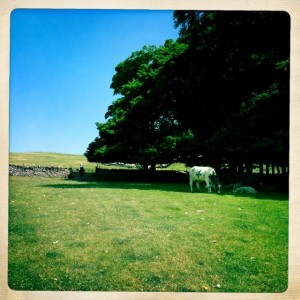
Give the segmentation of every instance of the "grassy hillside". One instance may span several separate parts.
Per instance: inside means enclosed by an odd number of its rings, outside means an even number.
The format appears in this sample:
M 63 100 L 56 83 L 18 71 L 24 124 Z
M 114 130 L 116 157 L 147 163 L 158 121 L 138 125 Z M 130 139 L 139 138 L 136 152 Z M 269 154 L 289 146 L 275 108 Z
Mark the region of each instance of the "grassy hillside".
M 81 155 L 65 154 L 50 153 L 28 152 L 25 153 L 10 153 L 9 163 L 12 164 L 30 166 L 53 166 L 66 168 L 70 168 L 77 169 L 81 163 L 84 165 L 87 171 L 94 171 L 96 164 L 87 162 L 86 156 Z
M 51 153 L 41 152 L 24 152 L 20 153 L 10 153 L 9 163 L 12 164 L 30 166 L 49 166 L 49 167 L 53 166 L 66 168 L 70 168 L 72 167 L 75 171 L 79 166 L 81 162 L 84 165 L 87 172 L 94 172 L 97 165 L 97 163 L 91 163 L 87 161 L 86 157 L 82 155 L 66 154 Z M 160 170 L 186 170 L 185 165 L 180 163 L 175 163 L 166 168 Z M 99 164 L 102 168 L 107 168 L 111 169 L 116 168 L 120 168 L 113 166 L 109 165 L 105 165 Z

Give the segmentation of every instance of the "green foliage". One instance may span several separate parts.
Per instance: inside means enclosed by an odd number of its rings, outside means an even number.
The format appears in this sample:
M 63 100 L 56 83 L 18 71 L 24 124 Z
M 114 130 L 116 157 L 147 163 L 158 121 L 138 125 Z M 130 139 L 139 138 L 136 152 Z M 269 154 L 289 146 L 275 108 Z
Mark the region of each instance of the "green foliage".
M 171 40 L 167 40 L 163 46 L 159 47 L 151 46 L 145 47 L 140 51 L 135 52 L 126 60 L 116 66 L 116 73 L 113 78 L 111 86 L 114 90 L 114 94 L 120 94 L 122 97 L 115 101 L 109 108 L 105 116 L 107 121 L 101 124 L 97 123 L 100 137 L 90 144 L 89 148 L 86 155 L 90 161 L 120 161 L 139 162 L 145 165 L 172 161 L 174 158 L 167 153 L 171 151 L 167 146 L 178 127 L 178 123 L 172 110 L 164 104 L 153 87 L 159 82 L 158 75 L 166 62 L 183 52 L 187 47 L 180 43 L 176 43 Z M 179 138 L 180 132 L 177 132 L 172 143 L 173 147 L 177 146 L 174 144 Z
M 106 161 L 121 160 L 145 164 L 166 163 L 178 160 L 187 163 L 206 163 L 218 166 L 222 162 L 270 162 L 288 165 L 289 103 L 290 19 L 288 14 L 283 12 L 223 12 L 175 11 L 174 16 L 174 25 L 179 28 L 180 35 L 177 41 L 167 40 L 163 46 L 145 46 L 139 51 L 134 52 L 130 57 L 116 66 L 116 73 L 113 77 L 111 87 L 120 98 L 112 103 L 105 116 L 107 120 L 102 124 L 97 124 L 100 136 L 89 146 L 86 156 L 91 161 Z
M 206 13 L 177 11 L 174 15 L 175 24 L 181 28 L 181 39 L 190 46 L 185 56 L 194 64 L 189 64 L 188 82 L 194 82 L 190 86 L 189 93 L 179 98 L 184 103 L 180 107 L 184 113 L 182 122 L 194 131 L 196 139 L 202 141 L 202 145 L 198 149 L 208 160 L 217 164 L 221 161 L 229 162 L 234 161 L 279 162 L 284 165 L 288 164 L 289 101 L 289 48 L 290 20 L 288 14 L 281 12 L 214 12 Z M 196 102 L 201 111 L 199 119 L 199 111 L 194 109 Z M 276 140 L 277 135 L 284 136 L 284 139 Z M 189 121 L 200 119 L 202 127 L 198 122 Z M 266 147 L 261 147 L 264 140 Z

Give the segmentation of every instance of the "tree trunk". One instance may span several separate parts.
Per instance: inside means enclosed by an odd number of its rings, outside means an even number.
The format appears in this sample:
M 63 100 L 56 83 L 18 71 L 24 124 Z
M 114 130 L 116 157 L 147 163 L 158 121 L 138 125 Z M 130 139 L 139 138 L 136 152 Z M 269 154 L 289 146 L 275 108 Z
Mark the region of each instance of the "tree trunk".
M 247 163 L 246 168 L 246 173 L 251 174 L 252 174 L 253 168 L 253 163 L 251 162 L 252 163 Z
M 272 170 L 272 175 L 275 175 L 275 165 L 273 162 L 271 166 Z
M 264 167 L 263 163 L 259 163 L 259 171 L 260 175 L 263 175 L 264 173 L 263 165 Z
M 278 164 L 276 164 L 277 174 L 281 174 L 280 168 Z
M 266 163 L 266 175 L 269 175 L 269 163 Z
M 238 163 L 237 168 L 238 173 L 243 173 L 243 164 L 242 163 Z
M 283 175 L 287 174 L 287 167 L 284 165 L 282 165 L 282 174 L 285 174 Z
M 150 167 L 151 172 L 152 171 L 155 171 L 156 169 L 156 164 L 154 163 L 152 163 Z

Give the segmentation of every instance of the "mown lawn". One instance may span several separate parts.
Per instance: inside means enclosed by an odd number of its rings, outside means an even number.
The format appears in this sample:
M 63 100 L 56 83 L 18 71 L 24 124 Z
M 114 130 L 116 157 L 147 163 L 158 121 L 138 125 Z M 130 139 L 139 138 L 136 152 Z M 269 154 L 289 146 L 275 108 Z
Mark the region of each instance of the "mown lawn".
M 189 193 L 189 184 L 116 182 L 95 181 L 91 178 L 85 182 L 48 178 L 10 177 L 9 184 L 9 285 L 12 289 L 21 290 L 131 291 L 260 292 L 282 292 L 287 288 L 288 272 L 288 200 L 286 195 L 272 194 L 260 194 L 256 197 L 244 197 L 228 194 Z

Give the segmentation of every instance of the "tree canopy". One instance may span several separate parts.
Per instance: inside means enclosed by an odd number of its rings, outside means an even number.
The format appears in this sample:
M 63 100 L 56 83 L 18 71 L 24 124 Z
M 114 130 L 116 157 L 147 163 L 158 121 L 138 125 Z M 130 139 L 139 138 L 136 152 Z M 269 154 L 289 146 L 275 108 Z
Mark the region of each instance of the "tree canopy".
M 289 126 L 289 67 L 290 45 L 290 23 L 289 14 L 282 12 L 232 12 L 226 11 L 210 12 L 188 11 L 174 11 L 174 25 L 179 28 L 179 37 L 176 41 L 168 40 L 161 46 L 145 46 L 117 65 L 112 80 L 111 87 L 119 98 L 110 105 L 105 115 L 106 122 L 96 124 L 100 134 L 89 146 L 85 154 L 89 161 L 104 162 L 138 162 L 145 165 L 154 165 L 158 163 L 169 163 L 175 160 L 190 164 L 201 161 L 215 166 L 223 163 L 234 164 L 242 162 L 261 163 L 273 162 L 288 165 Z

